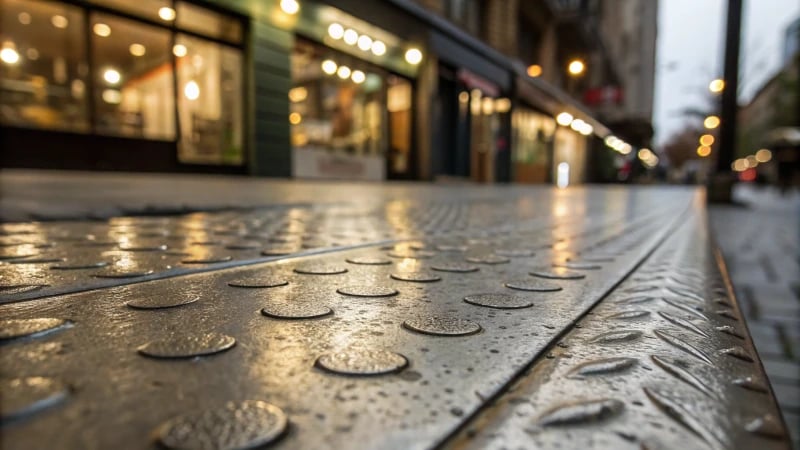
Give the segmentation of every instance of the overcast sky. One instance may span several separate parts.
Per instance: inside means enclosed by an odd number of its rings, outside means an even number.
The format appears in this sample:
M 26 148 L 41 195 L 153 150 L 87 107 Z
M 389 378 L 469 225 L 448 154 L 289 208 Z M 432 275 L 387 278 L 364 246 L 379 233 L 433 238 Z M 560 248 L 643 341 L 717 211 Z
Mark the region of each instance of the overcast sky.
M 672 134 L 681 130 L 692 119 L 680 116 L 684 108 L 703 107 L 707 104 L 708 84 L 713 78 L 722 77 L 724 57 L 724 40 L 727 0 L 660 0 L 654 115 L 654 125 L 656 129 L 656 143 L 661 144 Z M 744 0 L 743 22 L 740 69 L 742 73 L 740 87 L 740 102 L 746 102 L 782 65 L 785 26 L 800 15 L 800 0 Z

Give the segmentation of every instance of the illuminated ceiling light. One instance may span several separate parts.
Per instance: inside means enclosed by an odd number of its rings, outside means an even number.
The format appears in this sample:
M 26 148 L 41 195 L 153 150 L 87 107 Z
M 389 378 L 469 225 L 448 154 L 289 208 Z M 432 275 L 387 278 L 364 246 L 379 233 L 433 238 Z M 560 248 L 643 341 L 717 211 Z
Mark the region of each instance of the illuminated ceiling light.
M 121 95 L 120 91 L 113 89 L 105 89 L 102 93 L 102 98 L 104 102 L 111 104 L 119 104 L 121 101 Z
M 329 59 L 328 60 L 324 60 L 321 64 L 321 68 L 323 72 L 329 75 L 334 75 L 332 74 L 336 73 L 338 67 L 336 63 Z
M 556 116 L 556 121 L 559 125 L 566 126 L 570 125 L 573 121 L 573 117 L 570 113 L 566 112 L 562 112 Z
M 188 52 L 187 47 L 181 44 L 177 44 L 173 46 L 173 54 L 177 57 L 182 57 L 186 56 Z
M 295 112 L 292 112 L 289 116 L 289 121 L 292 125 L 296 125 L 302 122 L 302 117 L 299 113 Z
M 733 170 L 738 171 L 736 172 L 741 172 L 747 169 L 748 165 L 745 159 L 740 158 L 740 159 L 735 160 L 733 164 Z
M 769 162 L 772 158 L 772 152 L 768 149 L 759 149 L 755 154 L 755 159 L 760 163 L 764 163 Z
M 134 43 L 129 46 L 129 51 L 133 56 L 137 56 L 137 57 L 145 55 L 146 51 L 146 47 L 143 45 L 138 43 Z
M 167 21 L 172 21 L 174 20 L 176 16 L 176 12 L 173 8 L 167 7 L 161 7 L 158 11 L 158 15 L 162 20 Z
M 351 29 L 347 29 L 346 31 L 345 29 L 343 36 L 344 42 L 348 44 L 349 45 L 353 45 L 357 43 L 359 36 L 357 32 L 355 30 Z
M 405 53 L 405 59 L 409 64 L 416 65 L 421 62 L 423 57 L 422 53 L 419 49 L 415 48 L 409 48 Z
M 467 103 L 469 100 L 469 93 L 465 92 L 467 91 L 463 91 L 459 93 L 458 99 L 460 103 Z
M 651 156 L 643 161 L 644 165 L 650 168 L 657 166 L 659 159 L 655 154 L 651 154 Z
M 357 44 L 359 48 L 360 49 L 364 51 L 369 51 L 371 48 L 373 40 L 369 36 L 365 35 L 361 35 L 358 39 Z
M 102 23 L 98 23 L 93 26 L 93 32 L 98 36 L 102 37 L 106 37 L 110 36 L 111 32 L 111 29 L 109 25 Z
M 725 84 L 724 80 L 720 79 L 715 79 L 710 82 L 709 87 L 710 92 L 715 93 L 720 93 L 724 90 Z
M 575 59 L 570 62 L 568 66 L 568 72 L 572 75 L 576 76 L 581 74 L 585 71 L 585 66 L 584 62 L 579 59 Z
M 342 38 L 344 34 L 344 29 L 342 25 L 338 23 L 331 23 L 328 28 L 328 35 L 332 38 L 338 40 Z
M 306 88 L 301 86 L 302 87 L 296 87 L 289 90 L 288 96 L 291 102 L 297 103 L 306 100 L 308 94 Z
M 624 155 L 628 155 L 629 154 L 633 151 L 633 147 L 631 145 L 626 143 L 622 143 L 620 146 L 619 151 L 621 153 Z
M 51 17 L 51 24 L 55 27 L 61 29 L 63 29 L 67 27 L 69 23 L 68 19 L 65 16 L 61 15 L 55 15 Z
M 386 52 L 386 47 L 384 43 L 382 41 L 378 40 L 374 40 L 372 44 L 371 49 L 372 53 L 377 56 L 381 56 L 385 54 Z
M 711 147 L 707 146 L 699 146 L 696 151 L 698 156 L 702 157 L 706 157 L 710 155 L 711 153 Z
M 608 135 L 604 140 L 605 145 L 609 147 L 613 148 L 615 143 L 618 139 L 613 135 Z
M 121 76 L 120 72 L 112 68 L 110 68 L 105 70 L 103 74 L 103 78 L 107 83 L 112 84 L 116 84 L 120 82 Z
M 494 109 L 494 102 L 492 98 L 488 97 L 484 97 L 482 100 L 481 108 L 484 115 L 490 115 L 493 113 Z
M 19 53 L 15 49 L 11 48 L 3 48 L 0 52 L 0 60 L 5 63 L 11 65 L 17 64 L 20 59 Z
M 542 68 L 539 64 L 534 64 L 527 67 L 527 74 L 531 77 L 535 78 L 541 76 L 542 72 Z
M 578 131 L 581 135 L 587 136 L 591 135 L 594 131 L 593 126 L 588 123 L 584 123 L 584 124 Z
M 495 101 L 495 110 L 499 113 L 504 113 L 508 112 L 511 108 L 511 103 L 510 99 L 506 98 L 500 98 L 496 100 Z
M 351 75 L 351 79 L 354 83 L 359 84 L 363 83 L 366 79 L 366 75 L 362 71 L 358 70 L 354 70 Z
M 188 82 L 185 84 L 183 92 L 185 97 L 189 100 L 193 101 L 198 99 L 200 95 L 200 88 L 197 82 L 193 80 Z
M 281 0 L 280 5 L 281 10 L 287 14 L 292 15 L 296 14 L 299 11 L 300 7 L 299 3 L 295 0 Z
M 348 66 L 342 65 L 343 66 L 339 66 L 338 70 L 336 72 L 339 78 L 343 79 L 347 79 L 351 74 L 351 70 Z
M 574 119 L 570 125 L 570 128 L 576 131 L 578 131 L 587 123 L 580 119 Z
M 717 128 L 720 124 L 720 119 L 719 117 L 714 115 L 710 115 L 704 119 L 704 127 L 707 129 L 713 129 Z
M 640 160 L 644 161 L 652 158 L 654 155 L 650 149 L 646 148 L 643 148 L 638 151 L 637 156 Z
M 18 14 L 18 19 L 21 24 L 25 25 L 29 25 L 31 22 L 31 15 L 26 12 L 22 12 Z
M 754 155 L 748 155 L 745 159 L 745 163 L 747 164 L 748 168 L 753 168 L 757 167 L 759 163 L 758 162 Z
M 715 138 L 711 135 L 709 134 L 705 134 L 700 137 L 699 141 L 701 145 L 707 146 L 711 146 L 715 142 Z

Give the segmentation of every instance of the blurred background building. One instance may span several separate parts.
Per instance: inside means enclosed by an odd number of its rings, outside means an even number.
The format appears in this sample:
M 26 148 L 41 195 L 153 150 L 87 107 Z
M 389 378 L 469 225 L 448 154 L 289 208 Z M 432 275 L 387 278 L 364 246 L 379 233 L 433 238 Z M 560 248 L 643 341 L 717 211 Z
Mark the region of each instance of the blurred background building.
M 12 167 L 178 172 L 216 172 L 288 177 L 358 179 L 467 179 L 475 181 L 574 184 L 589 181 L 617 181 L 621 169 L 637 159 L 654 166 L 658 158 L 650 152 L 658 4 L 655 0 L 386 0 L 365 2 L 357 0 L 216 0 L 204 2 L 177 0 L 0 0 L 0 106 L 2 166 Z

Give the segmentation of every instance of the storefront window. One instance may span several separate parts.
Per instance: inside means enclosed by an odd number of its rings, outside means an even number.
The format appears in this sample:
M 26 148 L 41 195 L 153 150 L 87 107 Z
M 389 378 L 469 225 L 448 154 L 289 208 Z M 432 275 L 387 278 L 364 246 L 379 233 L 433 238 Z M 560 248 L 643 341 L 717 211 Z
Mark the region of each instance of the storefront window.
M 95 128 L 97 133 L 111 135 L 159 140 L 175 140 L 175 109 L 169 31 L 111 15 L 95 13 L 91 15 L 91 40 L 92 44 L 95 117 Z
M 553 137 L 556 125 L 554 120 L 550 117 L 524 108 L 516 108 L 512 114 L 512 157 L 514 176 L 514 181 L 526 183 L 543 183 L 547 181 L 548 175 L 549 160 L 553 143 Z
M 0 122 L 7 125 L 85 132 L 89 129 L 86 103 L 88 67 L 86 60 L 86 46 L 83 15 L 79 8 L 60 3 L 23 0 L 0 0 L 0 76 Z
M 179 144 L 179 158 L 180 162 L 207 164 L 241 164 L 243 160 L 243 129 L 242 80 L 241 76 L 242 56 L 240 51 L 213 42 L 178 34 L 174 50 L 177 59 L 178 109 L 180 123 L 181 137 Z
M 387 100 L 387 110 L 389 114 L 390 138 L 389 154 L 390 160 L 390 170 L 395 175 L 408 174 L 409 168 L 411 151 L 412 87 L 410 82 L 397 76 L 390 76 L 388 81 Z
M 242 38 L 242 23 L 235 19 L 221 15 L 210 10 L 187 3 L 181 2 L 176 5 L 177 13 L 176 24 L 179 28 L 205 35 L 211 37 L 235 43 L 241 42 Z
M 88 0 L 93 3 L 110 8 L 145 18 L 162 23 L 166 25 L 171 25 L 176 18 L 176 14 L 172 0 Z

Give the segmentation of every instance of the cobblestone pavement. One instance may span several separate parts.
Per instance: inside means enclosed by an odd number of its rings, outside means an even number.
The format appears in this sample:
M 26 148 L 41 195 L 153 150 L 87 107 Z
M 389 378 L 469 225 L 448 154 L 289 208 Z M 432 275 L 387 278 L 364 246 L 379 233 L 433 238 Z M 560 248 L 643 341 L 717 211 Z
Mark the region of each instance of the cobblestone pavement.
M 307 183 L 215 177 L 156 177 L 108 174 L 82 181 L 71 174 L 0 176 L 0 186 L 28 187 L 4 199 L 2 214 L 27 219 L 0 225 L 0 448 L 251 448 L 269 444 L 277 448 L 584 448 L 783 449 L 789 442 L 772 387 L 768 383 L 710 235 L 701 191 L 684 188 L 575 188 L 560 190 L 543 187 L 400 184 Z M 172 216 L 157 213 L 211 209 Z M 124 211 L 157 215 L 120 217 Z M 64 220 L 80 214 L 96 220 Z
M 793 436 L 794 448 L 800 449 L 800 244 L 800 195 L 781 196 L 774 190 L 741 186 L 735 193 L 736 200 L 747 206 L 727 207 L 715 206 L 711 208 L 711 221 L 716 239 L 724 254 L 738 298 L 747 318 L 748 326 Z

